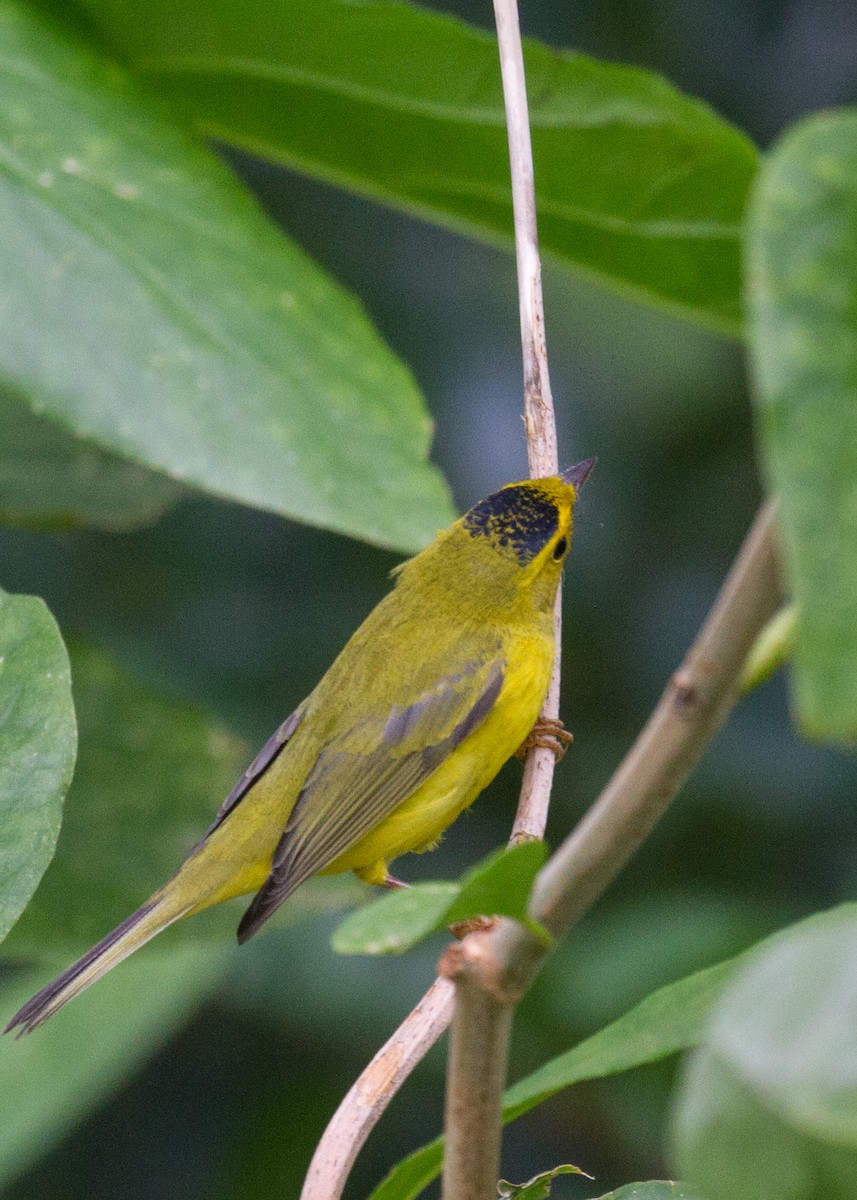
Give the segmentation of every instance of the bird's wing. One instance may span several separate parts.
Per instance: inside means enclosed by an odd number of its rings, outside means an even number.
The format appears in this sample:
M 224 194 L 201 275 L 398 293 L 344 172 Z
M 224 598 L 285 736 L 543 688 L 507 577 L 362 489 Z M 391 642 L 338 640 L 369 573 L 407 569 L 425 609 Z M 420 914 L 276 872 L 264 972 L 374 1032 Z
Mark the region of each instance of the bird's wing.
M 280 753 L 299 725 L 303 715 L 304 705 L 299 705 L 267 741 L 237 783 L 219 809 L 214 821 L 201 840 L 200 845 L 215 831 L 250 790 L 253 785 L 268 769 Z
M 274 857 L 271 873 L 248 909 L 238 928 L 239 941 L 246 941 L 301 883 L 326 867 L 378 825 L 418 788 L 464 739 L 479 726 L 491 710 L 504 683 L 504 665 L 498 656 L 486 662 L 472 662 L 423 691 L 411 705 L 391 708 L 382 720 L 366 720 L 328 744 L 317 759 L 294 807 Z

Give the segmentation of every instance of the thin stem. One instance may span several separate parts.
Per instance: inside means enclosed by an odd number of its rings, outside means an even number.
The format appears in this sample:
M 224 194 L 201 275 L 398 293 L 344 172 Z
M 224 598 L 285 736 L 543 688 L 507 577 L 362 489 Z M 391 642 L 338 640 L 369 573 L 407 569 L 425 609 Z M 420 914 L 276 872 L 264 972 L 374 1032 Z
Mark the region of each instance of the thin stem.
M 556 475 L 559 470 L 556 429 L 547 355 L 540 257 L 538 243 L 533 158 L 521 34 L 516 0 L 493 0 L 506 113 L 512 191 L 524 383 L 524 414 L 529 468 L 532 478 Z M 556 758 L 550 749 L 535 747 L 527 754 L 518 809 L 512 835 L 512 843 L 544 837 Z M 541 717 L 551 719 L 559 717 L 561 623 L 561 598 L 558 594 L 554 614 L 555 662 Z
M 547 359 L 531 143 L 521 38 L 516 0 L 494 0 L 509 140 L 524 377 L 524 414 L 530 475 L 534 478 L 558 474 L 557 438 Z M 363 1072 L 343 1100 L 316 1148 L 300 1200 L 338 1200 L 356 1155 L 404 1079 L 452 1021 L 453 988 L 448 978 L 440 977 Z M 535 746 L 527 756 L 517 814 L 510 842 L 544 837 L 555 762 L 553 751 Z M 554 613 L 555 663 L 542 715 L 551 719 L 559 716 L 561 600 L 558 595 Z M 505 1068 L 505 1050 L 492 1101 L 496 1111 L 497 1144 L 491 1151 L 492 1161 L 499 1158 L 499 1100 Z M 490 1023 L 501 1044 L 508 1045 L 508 1030 L 499 1019 Z M 499 1046 L 488 1052 L 492 1063 L 501 1063 Z M 445 1194 L 466 1196 L 449 1183 Z M 471 935 L 462 946 L 475 943 L 483 935 Z M 493 1168 L 492 1196 L 498 1171 Z
M 540 261 L 538 245 L 533 160 L 522 45 L 516 0 L 494 0 L 494 5 L 507 124 L 513 205 L 523 364 L 525 421 L 530 472 L 533 477 L 555 475 L 558 471 L 557 439 L 548 367 Z
M 439 977 L 421 1000 L 363 1071 L 344 1098 L 325 1130 L 312 1159 L 301 1194 L 301 1200 L 339 1200 L 356 1157 L 371 1131 L 403 1083 L 449 1026 L 453 1013 L 454 986 L 450 980 Z
M 460 948 L 457 970 L 450 972 L 456 983 L 456 1000 L 447 1076 L 446 1130 L 447 1139 L 442 1186 L 442 1200 L 490 1200 L 495 1195 L 500 1163 L 502 1120 L 501 1112 L 514 1004 L 494 995 L 486 974 L 477 967 L 484 942 L 476 938 Z M 494 0 L 494 7 L 507 122 L 514 219 L 523 364 L 525 424 L 530 472 L 533 477 L 558 474 L 557 438 L 547 358 L 532 149 L 522 45 L 517 0 Z M 528 753 L 512 841 L 544 836 L 556 759 L 551 750 L 534 746 Z M 561 597 L 558 593 L 554 609 L 554 663 L 542 718 L 556 718 L 559 714 L 561 623 Z

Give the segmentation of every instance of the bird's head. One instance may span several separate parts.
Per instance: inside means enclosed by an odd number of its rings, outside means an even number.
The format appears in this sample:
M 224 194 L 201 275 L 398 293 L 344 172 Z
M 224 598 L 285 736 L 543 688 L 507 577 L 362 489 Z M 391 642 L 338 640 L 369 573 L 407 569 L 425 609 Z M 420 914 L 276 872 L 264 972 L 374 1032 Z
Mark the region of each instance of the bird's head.
M 526 597 L 545 612 L 552 604 L 572 535 L 574 506 L 578 491 L 594 468 L 595 459 L 588 459 L 566 470 L 561 475 L 511 483 L 477 503 L 448 530 L 439 535 L 435 542 L 412 562 L 415 567 L 419 564 L 460 599 L 471 601 L 468 606 L 481 610 L 491 603 L 507 607 Z

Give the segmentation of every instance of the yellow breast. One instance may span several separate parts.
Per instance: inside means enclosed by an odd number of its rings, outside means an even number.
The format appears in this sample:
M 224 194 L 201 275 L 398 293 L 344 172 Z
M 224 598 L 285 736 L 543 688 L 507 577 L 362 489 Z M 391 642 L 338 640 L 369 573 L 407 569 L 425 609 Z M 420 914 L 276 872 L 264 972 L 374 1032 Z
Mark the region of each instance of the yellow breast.
M 384 821 L 336 860 L 322 873 L 331 874 L 354 870 L 369 883 L 381 884 L 386 874 L 386 864 L 402 854 L 430 848 L 453 821 L 480 794 L 524 740 L 535 722 L 547 691 L 553 660 L 553 641 L 541 632 L 512 637 L 506 645 L 506 668 L 503 687 L 490 713 L 479 727 L 459 745 L 426 781 Z

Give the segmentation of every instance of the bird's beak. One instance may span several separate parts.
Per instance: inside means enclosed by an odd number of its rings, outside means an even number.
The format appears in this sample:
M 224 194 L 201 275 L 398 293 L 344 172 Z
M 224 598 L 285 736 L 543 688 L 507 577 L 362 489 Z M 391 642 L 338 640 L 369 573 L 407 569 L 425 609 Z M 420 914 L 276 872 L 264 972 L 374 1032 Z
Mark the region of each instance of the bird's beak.
M 571 484 L 577 492 L 586 481 L 597 463 L 597 457 L 592 457 L 575 464 L 562 472 L 561 479 L 567 484 Z

